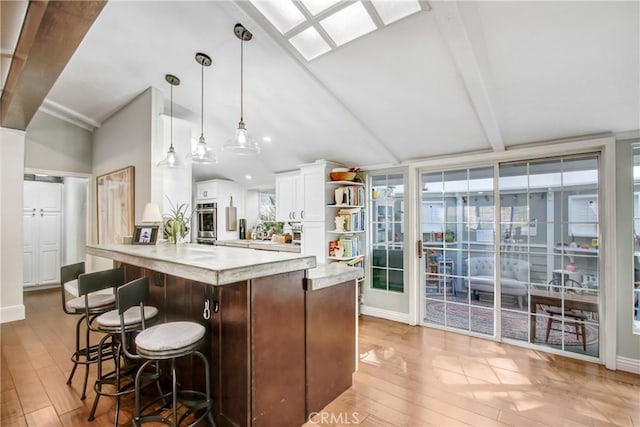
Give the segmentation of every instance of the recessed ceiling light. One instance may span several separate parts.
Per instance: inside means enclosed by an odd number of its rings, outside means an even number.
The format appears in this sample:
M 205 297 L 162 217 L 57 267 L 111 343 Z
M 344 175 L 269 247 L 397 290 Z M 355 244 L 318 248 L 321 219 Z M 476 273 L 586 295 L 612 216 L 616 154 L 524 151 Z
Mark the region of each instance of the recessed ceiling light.
M 264 136 L 263 139 L 263 141 L 268 143 L 272 142 L 272 138 L 268 136 Z
M 252 0 L 253 5 L 283 34 L 305 21 L 305 17 L 295 5 L 291 1 L 277 0 L 279 1 L 267 0 L 260 1 L 258 0 Z
M 371 1 L 383 22 L 387 25 L 421 10 L 420 4 L 416 1 L 403 0 L 403 1 L 373 0 Z
M 362 4 L 358 2 L 347 7 L 320 21 L 321 25 L 338 46 L 342 45 L 376 29 L 375 24 Z
M 250 180 L 252 179 L 252 176 L 250 175 L 245 175 L 245 179 Z
M 35 173 L 35 176 L 42 177 L 47 177 L 50 175 L 46 174 L 40 173 Z
M 310 27 L 289 39 L 290 43 L 304 56 L 306 60 L 310 60 L 330 50 L 331 48 L 327 43 L 313 27 Z
M 312 15 L 316 15 L 321 12 L 325 10 L 331 6 L 339 2 L 339 0 L 301 0 L 302 3 L 306 8 Z

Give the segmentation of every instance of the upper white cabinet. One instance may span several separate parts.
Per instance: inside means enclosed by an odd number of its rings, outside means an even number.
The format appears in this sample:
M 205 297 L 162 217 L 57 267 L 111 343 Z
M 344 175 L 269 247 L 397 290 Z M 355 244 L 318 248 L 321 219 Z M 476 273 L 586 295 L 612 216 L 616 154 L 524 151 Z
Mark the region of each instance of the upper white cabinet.
M 302 204 L 300 212 L 301 221 L 324 221 L 325 215 L 325 189 L 324 185 L 326 180 L 326 166 L 323 162 L 322 164 L 312 164 L 302 166 L 300 175 L 302 192 Z
M 276 220 L 286 222 L 302 222 L 301 249 L 303 255 L 314 255 L 318 263 L 326 262 L 328 236 L 327 231 L 333 228 L 334 215 L 327 216 L 327 205 L 333 196 L 333 189 L 328 188 L 326 184 L 330 170 L 341 165 L 325 161 L 318 161 L 313 163 L 302 165 L 299 171 L 284 173 L 276 176 Z
M 301 186 L 301 176 L 299 171 L 295 171 L 276 175 L 276 221 L 287 222 L 298 222 L 302 220 L 303 210 L 303 196 Z
M 199 203 L 203 202 L 212 201 L 216 199 L 218 194 L 218 182 L 214 180 L 209 181 L 204 181 L 196 183 L 196 202 Z

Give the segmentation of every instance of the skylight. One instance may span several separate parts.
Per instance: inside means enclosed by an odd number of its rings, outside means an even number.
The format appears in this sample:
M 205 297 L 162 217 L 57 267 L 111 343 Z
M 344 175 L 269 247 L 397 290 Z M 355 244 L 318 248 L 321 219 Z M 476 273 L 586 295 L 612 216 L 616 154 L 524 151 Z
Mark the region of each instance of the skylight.
M 310 27 L 294 36 L 289 39 L 290 42 L 308 61 L 324 53 L 328 52 L 331 48 L 314 27 Z
M 428 4 L 423 0 L 281 0 L 250 0 L 255 7 L 283 36 L 304 58 L 308 61 L 373 31 L 377 30 L 422 10 L 429 10 Z
M 322 12 L 340 1 L 338 0 L 301 0 L 303 4 L 312 15 L 316 15 L 321 12 Z
M 300 11 L 292 2 L 288 1 L 256 0 L 252 0 L 253 5 L 283 34 L 305 21 L 305 17 Z
M 365 9 L 362 3 L 358 2 L 348 6 L 320 21 L 320 25 L 325 29 L 333 41 L 339 46 L 357 38 L 376 29 L 376 26 L 372 19 Z

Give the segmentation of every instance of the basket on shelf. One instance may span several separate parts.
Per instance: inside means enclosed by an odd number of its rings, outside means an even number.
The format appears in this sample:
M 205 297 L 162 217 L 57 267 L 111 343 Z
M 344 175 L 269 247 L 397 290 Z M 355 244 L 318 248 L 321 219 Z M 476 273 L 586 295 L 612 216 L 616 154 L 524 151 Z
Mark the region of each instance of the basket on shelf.
M 330 179 L 333 181 L 351 181 L 355 178 L 356 174 L 355 172 L 330 172 Z

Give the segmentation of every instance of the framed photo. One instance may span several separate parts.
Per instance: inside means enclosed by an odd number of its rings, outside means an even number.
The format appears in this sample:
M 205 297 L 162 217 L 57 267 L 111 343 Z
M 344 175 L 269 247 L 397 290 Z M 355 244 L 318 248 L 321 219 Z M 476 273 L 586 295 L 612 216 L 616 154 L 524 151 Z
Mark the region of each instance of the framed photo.
M 132 236 L 134 225 L 134 166 L 130 166 L 105 174 L 101 175 L 96 178 L 97 212 L 97 232 L 98 243 L 124 243 L 124 236 Z
M 158 226 L 146 225 L 136 225 L 135 228 L 132 240 L 132 244 L 141 245 L 152 245 L 156 244 L 157 239 L 158 235 Z

